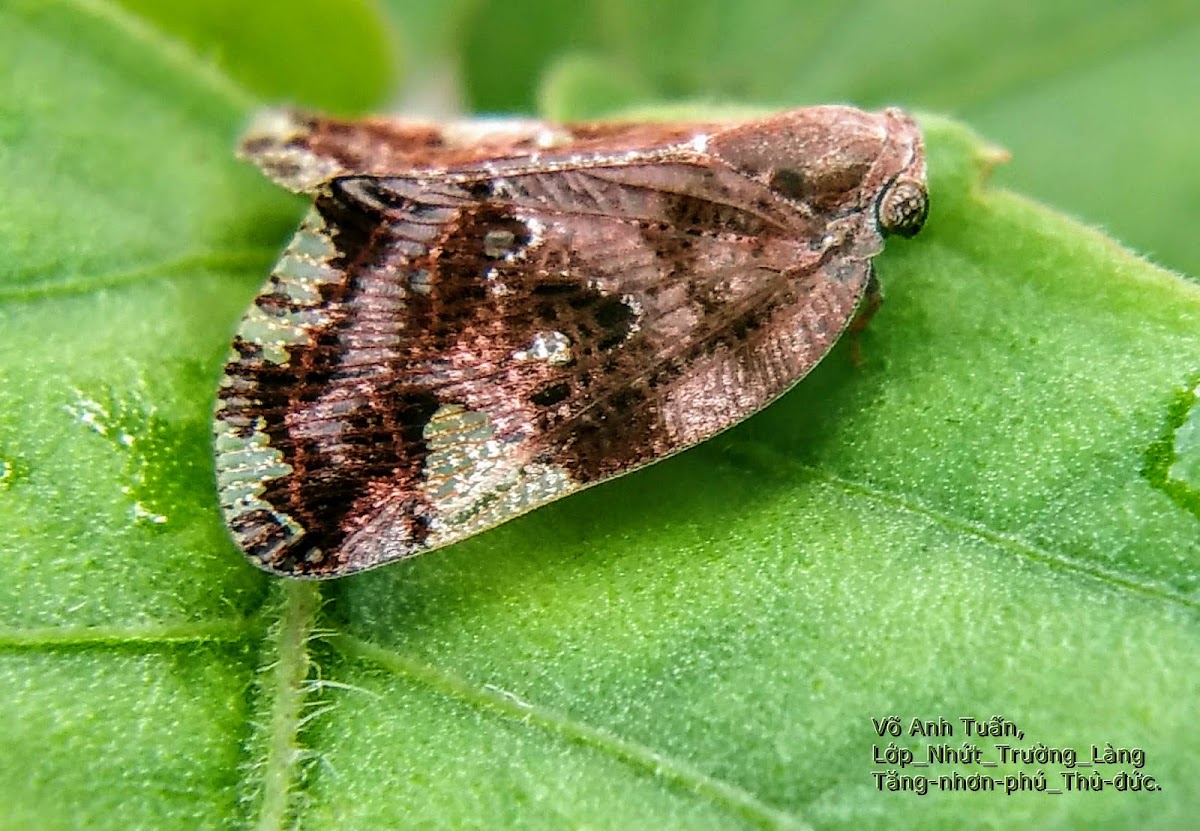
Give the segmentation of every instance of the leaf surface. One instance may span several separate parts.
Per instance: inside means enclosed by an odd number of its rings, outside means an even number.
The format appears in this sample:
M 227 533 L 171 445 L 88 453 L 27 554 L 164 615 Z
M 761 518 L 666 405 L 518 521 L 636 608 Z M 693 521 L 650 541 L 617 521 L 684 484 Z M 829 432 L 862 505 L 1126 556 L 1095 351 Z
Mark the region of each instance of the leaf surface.
M 1200 289 L 1030 199 L 983 184 L 994 151 L 961 124 L 927 115 L 933 215 L 919 238 L 892 241 L 877 265 L 888 298 L 861 341 L 864 364 L 855 367 L 844 343 L 793 393 L 735 430 L 669 461 L 578 495 L 443 552 L 330 584 L 277 583 L 247 566 L 223 530 L 212 485 L 210 407 L 231 331 L 304 207 L 231 158 L 232 141 L 258 98 L 247 76 L 206 58 L 199 32 L 102 2 L 12 3 L 0 18 L 0 244 L 0 566 L 0 685 L 11 713 L 0 729 L 0 828 L 648 827 L 905 828 L 992 826 L 1186 828 L 1200 805 L 1194 726 L 1200 640 L 1200 502 L 1195 476 L 1195 389 L 1200 380 Z M 949 718 L 962 745 L 961 717 L 1013 719 L 1030 745 L 1142 747 L 1160 793 L 912 795 L 878 790 L 875 718 Z M 331 94 L 355 109 L 361 101 L 298 79 L 296 99 Z M 359 36 L 329 25 L 330 48 Z M 907 735 L 895 741 L 916 751 L 930 742 Z M 1003 764 L 1000 775 L 1036 769 Z

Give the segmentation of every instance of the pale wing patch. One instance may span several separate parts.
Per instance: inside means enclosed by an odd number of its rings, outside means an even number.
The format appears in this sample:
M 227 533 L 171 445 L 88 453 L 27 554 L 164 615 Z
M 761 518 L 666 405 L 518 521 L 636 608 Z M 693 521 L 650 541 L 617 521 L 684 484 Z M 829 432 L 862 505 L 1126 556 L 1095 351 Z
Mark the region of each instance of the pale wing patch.
M 295 519 L 262 499 L 266 482 L 291 473 L 293 469 L 284 461 L 282 453 L 269 445 L 268 437 L 257 429 L 246 436 L 218 416 L 214 426 L 218 492 L 222 510 L 230 527 L 244 547 L 254 546 L 268 559 L 303 535 L 303 529 Z
M 221 505 L 227 521 L 244 548 L 258 547 L 267 557 L 304 535 L 301 523 L 261 498 L 268 483 L 292 473 L 280 450 L 272 447 L 261 417 L 250 418 L 244 411 L 254 406 L 254 385 L 245 375 L 228 372 L 223 376 L 214 419 L 216 474 Z M 286 308 L 270 310 L 257 303 L 252 305 L 243 319 L 227 362 L 233 367 L 243 362 L 286 364 L 286 346 L 309 342 L 312 328 L 324 322 L 320 286 L 341 281 L 344 277 L 329 264 L 336 253 L 321 216 L 314 208 L 306 216 L 273 271 L 267 285 L 289 301 Z M 235 348 L 238 341 L 255 346 L 257 353 L 253 360 L 244 356 Z
M 425 428 L 424 437 L 428 451 L 423 488 L 437 512 L 428 542 L 430 548 L 446 545 L 503 522 L 578 489 L 565 469 L 557 465 L 529 462 L 522 446 L 528 438 L 502 439 L 497 437 L 492 423 L 486 414 L 454 404 L 441 406 Z
M 312 193 L 329 180 L 348 171 L 336 159 L 313 151 L 305 143 L 311 132 L 311 120 L 297 113 L 286 110 L 271 109 L 258 113 L 241 139 L 241 156 L 251 160 L 276 183 L 289 190 L 299 193 Z

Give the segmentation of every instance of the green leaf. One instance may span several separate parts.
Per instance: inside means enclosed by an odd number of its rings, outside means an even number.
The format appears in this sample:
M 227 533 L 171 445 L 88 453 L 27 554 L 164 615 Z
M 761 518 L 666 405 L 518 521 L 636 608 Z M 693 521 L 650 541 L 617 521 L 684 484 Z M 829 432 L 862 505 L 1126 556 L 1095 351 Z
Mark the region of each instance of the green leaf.
M 1192 731 L 1200 676 L 1200 512 L 1190 465 L 1200 354 L 1200 289 L 1025 197 L 981 186 L 995 152 L 960 124 L 927 115 L 933 216 L 919 238 L 893 241 L 877 264 L 888 299 L 861 341 L 862 367 L 840 346 L 806 382 L 761 415 L 694 451 L 551 506 L 444 552 L 330 584 L 278 583 L 249 567 L 226 535 L 216 506 L 208 435 L 211 404 L 231 330 L 304 207 L 232 159 L 231 144 L 257 98 L 220 70 L 251 59 L 212 61 L 175 40 L 213 27 L 173 28 L 99 1 L 14 2 L 0 15 L 0 390 L 0 664 L 8 715 L 0 729 L 0 828 L 647 827 L 1189 827 L 1200 805 Z M 877 790 L 873 747 L 885 748 L 871 717 L 949 718 L 964 742 L 959 716 L 1013 718 L 1029 745 L 1143 747 L 1158 793 L 900 795 Z M 278 4 L 279 42 L 305 23 Z M 643 76 L 631 68 L 601 91 L 635 89 Z M 325 94 L 298 76 L 295 98 Z M 331 48 L 349 33 L 324 19 Z M 1004 764 L 997 776 L 1039 768 Z M 979 739 L 987 755 L 1005 740 Z
M 341 113 L 358 113 L 377 105 L 395 89 L 396 39 L 384 28 L 381 13 L 370 0 L 294 0 L 290 3 L 266 2 L 247 3 L 236 0 L 207 0 L 203 3 L 164 3 L 159 0 L 118 0 L 123 5 L 184 42 L 205 61 L 210 61 L 258 96 Z
M 1169 471 L 1170 477 L 1180 485 L 1186 487 L 1193 497 L 1200 497 L 1200 407 L 1196 407 L 1200 394 L 1200 385 L 1189 393 L 1185 392 L 1181 396 L 1180 409 L 1186 416 L 1175 432 L 1171 466 Z

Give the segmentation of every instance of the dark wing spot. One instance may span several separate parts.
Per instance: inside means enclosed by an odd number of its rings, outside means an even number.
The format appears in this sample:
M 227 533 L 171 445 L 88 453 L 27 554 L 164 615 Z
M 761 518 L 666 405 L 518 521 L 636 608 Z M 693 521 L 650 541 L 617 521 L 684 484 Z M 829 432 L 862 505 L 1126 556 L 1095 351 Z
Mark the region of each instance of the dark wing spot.
M 564 381 L 560 381 L 549 385 L 537 391 L 529 397 L 530 402 L 541 407 L 549 407 L 562 402 L 570 395 L 570 387 L 568 383 Z
M 618 297 L 605 296 L 600 298 L 593 308 L 592 314 L 596 327 L 602 332 L 598 345 L 601 350 L 610 349 L 623 343 L 630 334 L 637 317 L 633 309 Z
M 329 228 L 337 230 L 333 237 L 338 255 L 331 264 L 338 268 L 348 269 L 353 265 L 364 265 L 386 254 L 382 246 L 372 245 L 373 237 L 384 218 L 376 204 L 363 202 L 361 198 L 362 177 L 336 179 L 329 183 L 327 192 L 318 196 L 315 204 Z
M 580 282 L 576 280 L 561 281 L 545 280 L 535 284 L 532 288 L 532 294 L 541 296 L 574 295 L 581 293 Z
M 262 354 L 263 349 L 260 344 L 250 341 L 245 340 L 241 335 L 236 335 L 232 343 L 233 350 L 238 354 L 241 359 L 250 360 L 259 358 Z
M 772 174 L 769 184 L 771 189 L 790 199 L 802 199 L 806 193 L 804 177 L 800 171 L 788 168 L 779 168 Z
M 870 171 L 870 165 L 866 162 L 851 161 L 841 164 L 817 163 L 798 169 L 781 167 L 774 170 L 769 183 L 770 187 L 782 196 L 797 201 L 805 201 L 822 208 L 834 208 L 844 199 L 845 195 L 854 191 L 861 186 L 863 179 Z
M 494 188 L 491 180 L 479 180 L 468 184 L 465 189 L 472 198 L 479 200 L 484 200 L 490 198 L 494 192 Z

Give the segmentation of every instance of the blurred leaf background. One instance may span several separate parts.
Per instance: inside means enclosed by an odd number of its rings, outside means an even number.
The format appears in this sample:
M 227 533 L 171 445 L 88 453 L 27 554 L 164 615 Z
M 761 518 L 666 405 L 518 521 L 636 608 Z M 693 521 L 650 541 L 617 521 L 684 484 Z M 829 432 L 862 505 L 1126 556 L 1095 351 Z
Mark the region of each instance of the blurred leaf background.
M 845 101 L 871 107 L 894 103 L 958 117 L 1013 153 L 1016 163 L 1002 170 L 997 180 L 1104 227 L 1110 234 L 1160 263 L 1191 274 L 1200 273 L 1200 238 L 1188 228 L 1200 209 L 1200 187 L 1194 155 L 1197 114 L 1200 108 L 1200 9 L 1188 2 L 968 2 L 948 4 L 933 1 L 692 3 L 613 2 L 562 4 L 547 2 L 537 4 L 481 4 L 470 17 L 461 64 L 470 107 L 486 110 L 529 109 L 572 83 L 571 75 L 587 76 L 579 81 L 645 100 L 691 98 L 778 103 Z M 546 20 L 548 32 L 540 32 L 535 20 Z
M 1104 228 L 1110 235 L 1170 269 L 1200 274 L 1200 237 L 1191 230 L 1200 211 L 1200 184 L 1195 155 L 1200 89 L 1200 8 L 1187 0 L 1064 0 L 1052 3 L 969 0 L 949 5 L 931 0 L 693 2 L 689 0 L 585 0 L 568 4 L 551 0 L 391 0 L 382 7 L 391 31 L 380 37 L 376 6 L 360 0 L 336 4 L 306 0 L 282 18 L 273 4 L 169 4 L 154 0 L 126 0 L 125 4 L 188 40 L 265 100 L 287 100 L 341 112 L 402 108 L 440 114 L 454 111 L 589 116 L 640 103 L 683 100 L 775 106 L 844 101 L 867 107 L 895 104 L 954 116 L 1013 153 L 1018 162 L 1001 169 L 996 180 Z M 331 31 L 348 41 L 331 45 Z
M 1194 391 L 1200 383 L 1200 298 L 1194 283 L 1131 257 L 1088 224 L 1177 273 L 1200 274 L 1200 170 L 1194 154 L 1200 109 L 1200 8 L 1189 2 L 681 2 L 501 0 L 13 1 L 0 9 L 0 481 L 0 682 L 10 714 L 0 733 L 0 828 L 663 827 L 1191 827 L 1200 805 L 1194 730 L 1200 637 L 1200 443 Z M 854 370 L 841 348 L 784 401 L 709 445 L 435 555 L 330 585 L 280 584 L 246 566 L 222 529 L 212 490 L 208 411 L 230 332 L 304 207 L 231 158 L 236 133 L 255 106 L 288 101 L 331 111 L 530 112 L 570 118 L 675 100 L 774 106 L 839 101 L 944 113 L 926 117 L 934 209 L 929 228 L 913 242 L 894 241 L 878 263 L 889 299 L 864 340 L 866 366 Z M 1033 743 L 1143 745 L 1162 792 L 1060 796 L 879 793 L 871 716 L 1017 718 Z M 1014 153 L 980 192 L 990 151 L 977 134 Z

